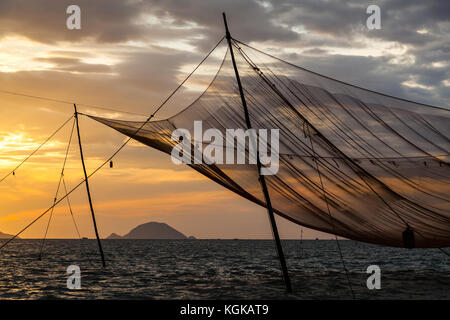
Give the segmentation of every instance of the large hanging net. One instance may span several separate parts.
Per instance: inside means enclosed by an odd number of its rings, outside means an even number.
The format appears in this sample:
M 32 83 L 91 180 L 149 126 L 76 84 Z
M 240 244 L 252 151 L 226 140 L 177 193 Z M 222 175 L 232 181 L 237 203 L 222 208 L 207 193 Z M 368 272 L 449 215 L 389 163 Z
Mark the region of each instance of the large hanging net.
M 265 176 L 275 213 L 303 226 L 355 240 L 384 245 L 403 247 L 442 247 L 450 245 L 450 111 L 389 96 L 356 87 L 309 71 L 268 55 L 233 39 L 234 50 L 252 125 L 256 129 L 280 129 L 279 169 L 277 174 Z M 226 140 L 226 129 L 247 129 L 244 112 L 231 59 L 228 51 L 217 74 L 205 92 L 184 110 L 165 120 L 149 122 L 125 121 L 97 117 L 93 118 L 149 146 L 170 154 L 177 142 L 171 139 L 172 131 L 178 127 L 194 132 L 194 121 L 201 120 L 203 129 L 217 128 Z M 245 164 L 189 164 L 193 169 L 234 192 L 265 207 L 256 164 Z M 198 141 L 192 141 L 193 148 L 199 148 Z M 249 143 L 241 146 L 248 152 Z M 202 142 L 205 146 L 213 142 Z

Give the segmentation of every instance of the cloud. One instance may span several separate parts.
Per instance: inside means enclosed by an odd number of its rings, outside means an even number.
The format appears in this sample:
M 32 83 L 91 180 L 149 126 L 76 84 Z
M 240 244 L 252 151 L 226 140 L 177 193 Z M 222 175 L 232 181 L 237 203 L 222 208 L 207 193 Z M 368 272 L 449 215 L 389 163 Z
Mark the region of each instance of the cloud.
M 95 64 L 85 63 L 81 61 L 82 60 L 77 58 L 55 57 L 44 57 L 40 58 L 36 58 L 33 60 L 41 62 L 53 64 L 52 70 L 61 71 L 75 72 L 84 73 L 108 73 L 112 71 L 110 66 L 103 64 Z
M 31 0 L 18 2 L 11 0 L 5 0 L 0 3 L 0 22 L 4 27 L 2 31 L 3 36 L 10 35 L 20 35 L 37 42 L 52 43 L 60 41 L 79 41 L 88 38 L 93 38 L 100 42 L 113 42 L 124 41 L 139 37 L 144 32 L 134 22 L 140 14 L 140 7 L 137 2 L 114 0 L 105 0 L 93 1 L 81 0 L 76 3 L 81 8 L 82 30 L 73 31 L 66 28 L 66 9 L 74 1 L 59 1 L 45 0 L 37 2 Z
M 81 9 L 82 30 L 66 29 L 66 8 L 74 1 L 62 0 L 2 0 L 0 6 L 0 89 L 147 114 L 151 114 L 224 34 L 221 12 L 226 11 L 232 36 L 308 69 L 373 90 L 429 104 L 445 107 L 450 106 L 450 10 L 448 1 L 422 1 L 378 0 L 373 3 L 381 7 L 382 30 L 367 30 L 366 25 L 368 2 L 311 0 L 163 0 L 76 0 Z M 196 173 L 190 174 L 171 164 L 169 157 L 149 148 L 130 144 L 119 154 L 111 171 L 101 171 L 92 182 L 96 200 L 105 205 L 113 198 L 123 205 L 106 207 L 102 217 L 105 222 L 112 207 L 122 221 L 130 200 L 143 204 L 133 212 L 134 216 L 145 215 L 145 207 L 157 206 L 157 201 L 181 203 L 187 189 L 203 194 L 215 185 Z M 73 105 L 8 95 L 0 92 L 0 142 L 11 133 L 23 132 L 35 143 L 40 142 L 73 113 Z M 30 175 L 45 162 L 52 171 L 39 172 L 40 190 L 31 183 L 24 183 L 26 175 L 21 173 L 11 183 L 16 183 L 17 196 L 21 189 L 33 198 L 28 201 L 3 199 L 4 215 L 22 211 L 37 213 L 36 208 L 47 207 L 54 191 L 52 184 L 57 177 L 62 154 L 69 135 L 65 130 L 57 139 L 59 145 L 30 164 Z M 94 168 L 124 142 L 123 135 L 81 116 L 80 123 L 88 171 Z M 216 221 L 223 223 L 228 211 L 265 212 L 243 200 L 229 210 L 228 199 L 222 199 L 215 208 L 209 203 L 201 209 L 202 197 L 197 197 L 190 203 L 189 214 L 183 218 L 181 212 L 172 222 L 182 221 L 198 236 L 223 227 L 197 227 L 189 220 L 199 211 L 208 208 L 211 226 Z M 220 53 L 210 58 L 204 68 L 187 85 L 206 86 L 220 64 L 224 51 L 224 42 Z M 175 101 L 165 106 L 158 115 L 162 117 L 169 116 L 187 105 L 199 91 L 182 90 Z M 78 150 L 73 149 L 70 155 L 74 183 L 80 177 Z M 118 115 L 80 105 L 79 111 L 104 115 Z M 5 155 L 9 164 L 16 161 L 23 153 Z M 75 194 L 74 204 L 85 203 L 85 194 L 81 192 L 78 201 Z M 254 216 L 248 213 L 246 228 L 254 225 Z M 223 233 L 233 234 L 231 223 Z M 267 222 L 265 214 L 260 220 L 262 225 Z M 88 229 L 91 223 L 88 218 L 84 224 Z M 141 176 L 140 184 L 132 182 Z M 134 219 L 127 228 L 136 224 Z M 167 192 L 174 193 L 167 199 Z M 118 231 L 111 226 L 110 232 Z
M 95 1 L 81 0 L 77 2 L 82 11 L 82 29 L 74 31 L 65 28 L 66 10 L 71 1 L 22 1 L 19 6 L 14 0 L 4 0 L 0 5 L 1 36 L 19 36 L 57 47 L 69 42 L 81 47 L 77 52 L 60 48 L 60 55 L 55 57 L 36 57 L 34 61 L 52 64 L 52 70 L 83 73 L 109 73 L 118 75 L 118 79 L 129 90 L 148 87 L 158 91 L 175 86 L 173 74 L 184 64 L 201 59 L 201 53 L 209 50 L 216 39 L 224 33 L 221 12 L 227 12 L 231 33 L 241 40 L 258 44 L 264 49 L 277 48 L 278 54 L 288 58 L 294 52 L 300 55 L 320 55 L 322 64 L 331 65 L 347 54 L 362 56 L 367 63 L 351 68 L 355 73 L 395 79 L 399 84 L 408 82 L 412 76 L 423 86 L 430 86 L 436 91 L 429 103 L 448 105 L 448 89 L 443 83 L 450 77 L 445 68 L 430 70 L 432 65 L 446 65 L 449 61 L 449 20 L 450 4 L 445 1 L 434 1 L 432 6 L 419 0 L 409 1 L 407 6 L 399 0 L 377 1 L 381 9 L 382 30 L 368 30 L 365 26 L 367 4 L 356 0 L 340 1 L 304 0 L 265 1 L 253 0 L 209 1 L 195 0 L 135 1 L 103 0 Z M 88 47 L 93 47 L 100 51 L 106 51 L 109 57 L 116 60 L 116 64 L 86 63 L 81 56 L 90 54 Z M 411 87 L 395 85 L 396 91 L 392 92 L 392 85 L 386 85 L 394 95 L 412 94 L 416 98 L 421 94 Z M 297 60 L 309 69 L 316 65 L 306 58 Z M 388 64 L 390 68 L 372 68 L 373 62 Z M 347 72 L 340 72 L 335 75 L 345 81 Z M 430 98 L 429 92 L 422 92 L 424 100 Z M 187 53 L 183 46 L 191 46 Z M 389 58 L 382 61 L 377 56 Z M 376 78 L 368 82 L 380 82 Z M 53 53 L 58 50 L 49 50 L 49 54 Z M 378 91 L 379 86 L 370 88 Z

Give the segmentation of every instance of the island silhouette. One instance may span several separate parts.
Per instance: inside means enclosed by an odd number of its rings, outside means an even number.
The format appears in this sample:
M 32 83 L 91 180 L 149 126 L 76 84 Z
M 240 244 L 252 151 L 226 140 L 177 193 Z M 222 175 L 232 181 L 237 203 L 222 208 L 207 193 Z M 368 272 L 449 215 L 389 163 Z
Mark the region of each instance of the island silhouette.
M 192 236 L 188 237 L 183 234 L 165 223 L 155 222 L 149 222 L 140 225 L 136 227 L 129 232 L 123 236 L 113 233 L 105 239 L 196 239 Z
M 8 234 L 1 232 L 0 233 L 0 239 L 9 239 L 13 237 L 15 235 Z M 16 237 L 16 239 L 21 239 L 18 237 Z

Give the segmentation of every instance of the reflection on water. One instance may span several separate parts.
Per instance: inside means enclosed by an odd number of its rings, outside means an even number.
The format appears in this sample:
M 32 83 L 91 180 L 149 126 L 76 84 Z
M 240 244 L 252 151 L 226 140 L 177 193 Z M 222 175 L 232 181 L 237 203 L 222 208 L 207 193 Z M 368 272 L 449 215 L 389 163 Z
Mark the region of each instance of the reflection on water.
M 52 299 L 59 298 L 118 299 L 352 299 L 335 241 L 282 241 L 294 290 L 292 295 L 285 294 L 273 241 L 265 240 L 103 240 L 107 263 L 106 269 L 102 269 L 95 240 L 83 240 L 83 247 L 78 240 L 47 240 L 42 261 L 38 260 L 40 240 L 16 240 L 0 251 L 0 299 Z M 410 250 L 375 246 L 349 241 L 340 241 L 345 261 L 350 273 L 350 278 L 357 299 L 417 299 L 421 298 L 438 299 L 450 299 L 450 260 L 436 249 L 416 249 Z M 73 263 L 81 268 L 81 290 L 68 290 L 66 286 L 66 268 Z M 381 267 L 381 290 L 368 290 L 366 286 L 366 268 L 373 264 Z

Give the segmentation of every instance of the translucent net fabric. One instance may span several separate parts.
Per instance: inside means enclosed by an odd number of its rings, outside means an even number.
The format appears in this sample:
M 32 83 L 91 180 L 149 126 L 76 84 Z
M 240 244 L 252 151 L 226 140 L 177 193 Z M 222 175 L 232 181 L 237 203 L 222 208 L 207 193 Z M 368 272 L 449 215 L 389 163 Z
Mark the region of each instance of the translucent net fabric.
M 404 230 L 413 230 L 415 247 L 444 247 L 450 245 L 450 111 L 388 96 L 360 88 L 314 73 L 258 51 L 239 42 L 234 42 L 234 50 L 252 125 L 256 129 L 280 129 L 280 161 L 278 174 L 265 176 L 274 210 L 277 214 L 303 226 L 355 240 L 383 245 L 404 247 Z M 217 75 L 204 93 L 195 101 L 179 113 L 167 119 L 148 123 L 116 120 L 98 117 L 93 118 L 147 145 L 170 154 L 177 142 L 171 139 L 172 131 L 178 127 L 194 132 L 194 121 L 202 120 L 203 130 L 214 128 L 222 131 L 225 145 L 226 129 L 247 129 L 244 112 L 230 56 L 228 52 Z M 192 168 L 232 191 L 265 207 L 256 165 L 250 164 L 247 157 L 246 164 L 189 164 Z M 192 141 L 193 148 L 201 148 L 198 141 Z M 215 142 L 203 142 L 203 147 Z M 248 155 L 248 142 L 245 146 Z

